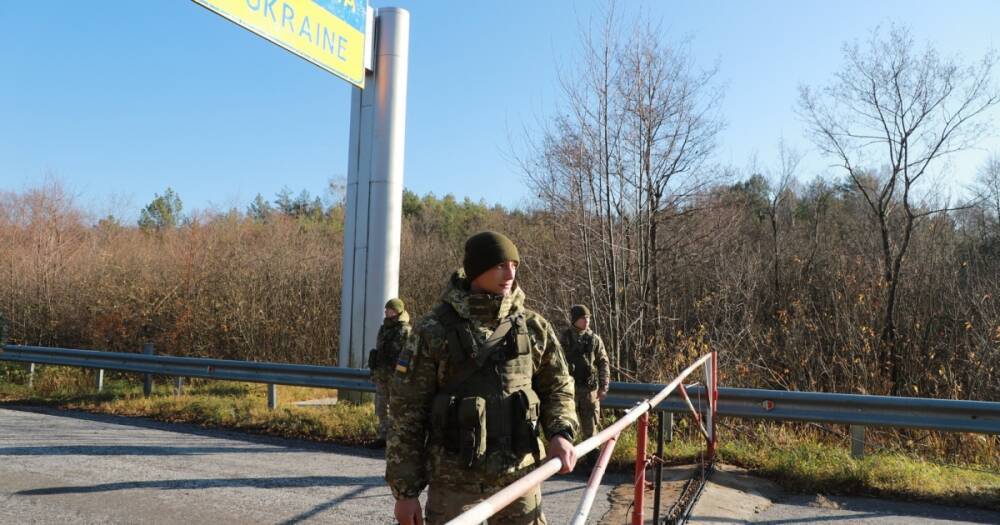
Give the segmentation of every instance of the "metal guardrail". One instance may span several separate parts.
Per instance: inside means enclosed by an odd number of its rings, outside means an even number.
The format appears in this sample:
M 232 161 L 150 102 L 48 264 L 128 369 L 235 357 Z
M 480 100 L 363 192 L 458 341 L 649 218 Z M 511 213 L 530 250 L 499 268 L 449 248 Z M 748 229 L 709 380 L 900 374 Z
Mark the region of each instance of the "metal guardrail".
M 990 434 L 1000 434 L 1000 402 L 975 401 L 809 392 L 802 392 L 719 387 L 718 416 L 723 417 L 734 417 L 783 421 L 817 422 L 867 426 L 878 426 Z M 639 400 L 646 399 L 661 387 L 655 384 L 613 383 L 603 406 L 622 408 L 632 406 Z M 658 410 L 680 413 L 687 411 L 685 402 L 678 396 L 672 396 L 657 406 Z M 693 399 L 704 398 L 705 394 L 701 386 L 687 389 Z
M 368 370 L 308 365 L 288 364 L 139 354 L 13 345 L 3 345 L 0 360 L 29 363 L 69 366 L 181 377 L 187 377 L 338 389 L 374 392 L 374 384 L 369 381 Z
M 788 421 L 819 422 L 853 425 L 894 427 L 989 434 L 1000 434 L 1000 402 L 954 400 L 733 388 L 719 388 L 718 416 Z M 0 360 L 19 362 L 69 366 L 174 376 L 341 389 L 370 392 L 375 391 L 366 370 L 333 367 L 165 356 L 13 345 L 2 345 Z M 665 385 L 613 382 L 602 405 L 608 408 L 628 408 L 655 395 Z M 687 405 L 677 393 L 657 405 L 656 410 L 678 413 L 687 413 Z M 706 398 L 703 387 L 692 387 L 687 390 L 694 402 Z

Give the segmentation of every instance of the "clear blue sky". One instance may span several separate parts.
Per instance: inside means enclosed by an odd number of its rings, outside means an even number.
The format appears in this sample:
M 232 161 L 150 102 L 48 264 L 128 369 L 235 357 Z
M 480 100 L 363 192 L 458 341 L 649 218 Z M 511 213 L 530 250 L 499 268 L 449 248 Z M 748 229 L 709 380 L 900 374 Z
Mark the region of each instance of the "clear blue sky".
M 57 177 L 92 211 L 134 218 L 139 208 L 170 185 L 182 197 L 186 209 L 244 207 L 258 192 L 270 200 L 283 186 L 324 196 L 329 179 L 345 178 L 350 89 L 345 82 L 187 0 L 107 1 L 95 2 L 4 2 L 0 12 L 0 49 L 0 191 L 19 191 L 39 184 L 48 174 Z M 373 6 L 399 6 L 411 11 L 411 55 L 406 139 L 405 186 L 419 193 L 452 194 L 515 206 L 531 198 L 508 154 L 508 133 L 552 114 L 562 102 L 556 87 L 559 64 L 571 64 L 577 56 L 580 24 L 598 23 L 606 4 L 593 0 L 529 2 L 373 0 Z M 696 62 L 706 66 L 718 59 L 726 93 L 721 112 L 728 125 L 719 140 L 717 162 L 742 167 L 755 151 L 763 162 L 772 160 L 779 137 L 808 154 L 803 165 L 808 179 L 826 164 L 803 138 L 803 126 L 793 112 L 798 84 L 825 85 L 840 66 L 843 42 L 865 37 L 875 24 L 893 22 L 909 25 L 918 39 L 929 40 L 941 51 L 975 59 L 999 44 L 1000 3 L 994 0 L 910 1 L 649 1 L 645 6 L 662 24 L 668 39 L 676 41 L 689 35 Z M 969 183 L 989 152 L 1000 149 L 1000 141 L 991 138 L 955 162 L 954 188 Z M 639 4 L 623 2 L 627 14 Z

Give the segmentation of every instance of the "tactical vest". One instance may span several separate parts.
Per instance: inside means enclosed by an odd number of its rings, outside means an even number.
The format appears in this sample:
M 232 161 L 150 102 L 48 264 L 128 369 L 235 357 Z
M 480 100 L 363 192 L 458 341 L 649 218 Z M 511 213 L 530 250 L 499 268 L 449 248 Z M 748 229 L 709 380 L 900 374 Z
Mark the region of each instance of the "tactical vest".
M 396 320 L 396 324 L 385 328 L 384 338 L 376 348 L 375 367 L 380 370 L 391 371 L 393 370 L 400 353 L 403 342 L 399 336 L 403 333 L 404 328 L 400 322 Z
M 538 460 L 540 452 L 538 441 L 541 429 L 539 424 L 540 400 L 532 388 L 533 364 L 529 337 L 524 315 L 517 313 L 502 320 L 492 336 L 483 343 L 477 341 L 470 322 L 459 317 L 450 305 L 442 303 L 434 309 L 446 332 L 449 376 L 443 390 L 434 398 L 431 414 L 431 441 L 457 457 L 463 466 L 470 468 L 481 466 L 487 457 L 498 451 L 506 451 L 511 460 L 532 453 Z M 500 338 L 495 337 L 503 330 L 507 331 Z
M 590 390 L 596 390 L 598 386 L 598 379 L 594 364 L 597 344 L 594 336 L 571 332 L 568 336 L 571 347 L 566 349 L 567 359 L 572 377 L 577 385 L 585 385 Z

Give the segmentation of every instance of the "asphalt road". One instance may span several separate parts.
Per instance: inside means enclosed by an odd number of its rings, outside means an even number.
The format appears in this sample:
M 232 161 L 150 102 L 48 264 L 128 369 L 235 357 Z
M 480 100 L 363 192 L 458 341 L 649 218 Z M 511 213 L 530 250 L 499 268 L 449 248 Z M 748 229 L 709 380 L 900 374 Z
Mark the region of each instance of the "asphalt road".
M 359 525 L 391 523 L 392 498 L 383 480 L 384 463 L 380 451 L 288 440 L 131 418 L 11 406 L 0 408 L 0 524 L 160 524 L 243 523 L 282 524 L 315 523 Z M 762 488 L 747 480 L 719 477 L 719 487 L 706 489 L 698 503 L 705 515 L 701 523 L 766 523 L 783 525 L 816 522 L 831 524 L 916 524 L 947 523 L 1000 524 L 1000 512 L 858 498 L 827 498 L 771 494 L 774 504 L 753 495 Z M 568 523 L 581 496 L 584 483 L 583 475 L 561 476 L 544 485 L 545 512 L 552 525 Z M 619 476 L 606 482 L 596 499 L 590 524 L 605 516 L 612 523 L 608 494 L 615 484 L 630 481 Z
M 318 523 L 359 525 L 391 523 L 392 496 L 383 480 L 384 467 L 381 452 L 206 429 L 131 418 L 8 406 L 0 408 L 0 523 L 35 524 L 160 524 L 243 523 L 279 524 Z M 582 495 L 584 480 L 581 476 L 558 477 L 543 486 L 545 511 L 550 523 L 567 523 Z M 609 508 L 607 492 L 613 485 L 603 485 L 590 516 L 601 517 Z

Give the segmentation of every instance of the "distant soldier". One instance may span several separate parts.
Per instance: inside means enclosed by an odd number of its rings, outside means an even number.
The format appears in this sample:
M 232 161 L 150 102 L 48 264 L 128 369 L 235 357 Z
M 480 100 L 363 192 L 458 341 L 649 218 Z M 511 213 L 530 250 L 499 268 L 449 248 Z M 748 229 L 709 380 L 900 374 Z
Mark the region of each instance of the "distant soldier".
M 402 348 L 411 332 L 409 315 L 406 311 L 403 301 L 398 298 L 392 298 L 385 304 L 384 321 L 377 334 L 376 347 L 369 355 L 369 367 L 372 372 L 372 379 L 376 386 L 375 404 L 376 412 L 379 423 L 378 438 L 374 444 L 376 448 L 385 447 L 389 423 L 387 411 L 389 400 L 389 384 Z
M 602 339 L 590 329 L 590 310 L 584 305 L 573 305 L 570 310 L 572 326 L 563 331 L 561 341 L 575 384 L 576 407 L 580 425 L 580 440 L 586 439 L 594 435 L 599 429 L 600 402 L 607 396 L 610 378 L 609 359 Z
M 525 294 L 514 280 L 520 259 L 516 246 L 503 234 L 482 231 L 466 240 L 463 267 L 453 274 L 438 306 L 415 324 L 414 331 L 398 361 L 397 372 L 391 383 L 390 428 L 386 454 L 386 477 L 396 501 L 394 515 L 401 525 L 423 524 L 423 517 L 418 495 L 428 486 L 426 521 L 429 525 L 443 524 L 530 471 L 548 455 L 561 458 L 564 473 L 571 471 L 576 461 L 572 441 L 578 426 L 574 408 L 573 382 L 553 328 L 541 315 L 524 307 Z M 536 487 L 488 520 L 490 524 L 544 524 L 540 487 Z

